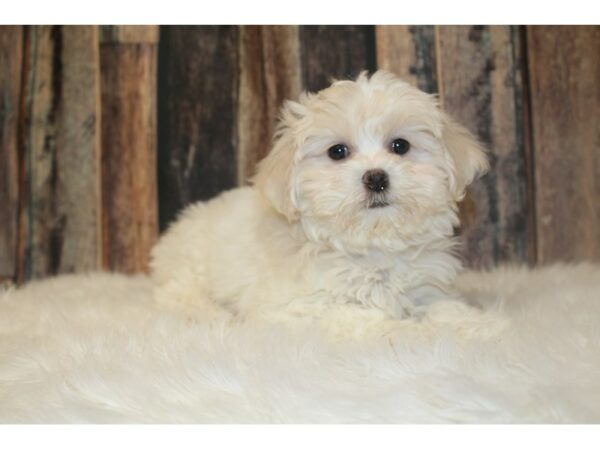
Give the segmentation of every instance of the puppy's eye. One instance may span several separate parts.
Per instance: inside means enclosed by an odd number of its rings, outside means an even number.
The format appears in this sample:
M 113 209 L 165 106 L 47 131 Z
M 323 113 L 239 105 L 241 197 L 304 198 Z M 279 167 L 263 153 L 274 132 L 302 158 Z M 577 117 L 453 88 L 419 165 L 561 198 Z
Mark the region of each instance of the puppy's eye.
M 406 154 L 409 150 L 410 148 L 410 144 L 407 140 L 400 138 L 396 139 L 392 142 L 391 147 L 392 151 L 397 154 L 402 155 Z
M 340 160 L 346 158 L 349 154 L 349 152 L 347 146 L 343 144 L 336 144 L 328 149 L 328 156 L 333 160 Z

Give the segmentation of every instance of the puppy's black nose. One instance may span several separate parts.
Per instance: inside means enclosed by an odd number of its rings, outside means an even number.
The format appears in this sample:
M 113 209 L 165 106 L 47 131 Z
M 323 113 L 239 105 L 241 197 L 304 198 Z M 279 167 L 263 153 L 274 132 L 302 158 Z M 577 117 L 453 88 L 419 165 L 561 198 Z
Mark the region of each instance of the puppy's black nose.
M 366 171 L 362 178 L 363 183 L 368 190 L 375 192 L 383 192 L 388 189 L 389 183 L 389 179 L 388 174 L 383 170 L 377 169 Z

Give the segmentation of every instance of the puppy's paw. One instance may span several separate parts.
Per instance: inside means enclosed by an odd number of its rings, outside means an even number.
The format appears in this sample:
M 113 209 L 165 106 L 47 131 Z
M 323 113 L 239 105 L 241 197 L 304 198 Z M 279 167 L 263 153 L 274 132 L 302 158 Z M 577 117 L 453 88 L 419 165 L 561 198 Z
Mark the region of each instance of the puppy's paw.
M 462 337 L 467 338 L 473 337 L 482 338 L 490 338 L 503 332 L 509 325 L 509 319 L 500 312 L 492 310 L 484 310 L 467 304 L 461 301 L 452 301 L 438 302 L 431 305 L 427 310 L 423 318 L 422 322 L 424 326 L 431 327 L 436 330 L 448 330 L 456 333 Z

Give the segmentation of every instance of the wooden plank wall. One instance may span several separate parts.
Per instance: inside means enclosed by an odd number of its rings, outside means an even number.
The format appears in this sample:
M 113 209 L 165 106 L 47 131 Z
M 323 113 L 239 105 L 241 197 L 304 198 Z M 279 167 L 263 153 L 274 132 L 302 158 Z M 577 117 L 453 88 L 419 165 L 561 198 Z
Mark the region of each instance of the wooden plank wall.
M 376 38 L 377 66 L 382 69 L 392 71 L 413 85 L 428 93 L 438 93 L 436 58 L 435 26 L 413 26 L 403 25 L 401 26 L 376 26 Z
M 558 260 L 575 261 L 581 259 L 597 259 L 600 254 L 600 75 L 600 26 L 537 26 L 528 28 L 527 32 L 533 142 L 535 151 L 535 208 L 537 244 L 537 261 L 548 262 Z
M 24 27 L 0 27 L 0 67 L 9 69 L 0 70 L 1 114 L 0 178 L 2 185 L 0 227 L 0 278 L 22 281 L 64 273 L 105 269 L 133 272 L 146 269 L 149 250 L 157 238 L 156 165 L 156 66 L 158 27 L 28 26 Z
M 28 279 L 59 273 L 104 268 L 127 272 L 146 270 L 148 252 L 158 235 L 189 202 L 208 199 L 226 189 L 248 182 L 258 161 L 268 152 L 278 109 L 286 98 L 295 98 L 303 89 L 316 90 L 326 86 L 331 78 L 355 77 L 361 70 L 390 69 L 427 92 L 438 94 L 443 107 L 480 137 L 489 149 L 492 171 L 473 185 L 461 207 L 465 262 L 472 267 L 486 267 L 505 262 L 527 263 L 600 259 L 599 149 L 600 73 L 600 27 L 446 26 L 398 26 L 163 26 L 54 26 L 0 27 L 0 210 L 0 280 Z
M 99 268 L 100 256 L 99 122 L 99 87 L 97 27 L 81 26 L 35 26 L 27 29 L 25 44 L 28 57 L 27 70 L 24 74 L 24 116 L 25 129 L 22 139 L 25 170 L 24 190 L 21 197 L 22 207 L 22 239 L 21 246 L 23 266 L 22 277 L 26 279 L 43 277 L 60 273 Z
M 277 114 L 284 100 L 298 97 L 302 89 L 299 30 L 297 26 L 241 26 L 239 40 L 239 89 L 237 109 L 237 150 L 238 184 L 245 184 L 253 174 L 256 163 L 264 157 L 270 149 Z
M 506 261 L 526 262 L 528 258 L 528 234 L 530 227 L 527 214 L 528 205 L 524 137 L 522 129 L 523 120 L 521 75 L 523 61 L 520 55 L 521 47 L 520 36 L 516 27 L 498 26 L 441 26 L 436 29 L 438 82 L 441 101 L 444 109 L 478 136 L 489 150 L 491 169 L 488 175 L 474 183 L 469 192 L 470 196 L 464 204 L 462 218 L 468 262 L 475 267 L 490 267 L 499 262 Z
M 361 71 L 366 70 L 372 71 L 376 69 L 375 51 L 375 27 L 371 26 L 301 26 L 300 31 L 303 88 L 310 91 L 317 91 L 328 86 L 333 79 L 355 78 Z
M 237 144 L 236 121 L 238 86 L 237 50 L 239 29 L 234 26 L 167 26 L 161 28 L 159 72 L 159 119 L 158 138 L 159 142 L 158 161 L 159 208 L 160 225 L 163 229 L 185 205 L 192 201 L 209 199 L 221 191 L 237 185 L 236 148 Z
M 18 132 L 18 120 L 20 108 L 20 91 L 21 79 L 23 31 L 21 26 L 5 26 L 0 28 L 0 62 L 3 68 L 0 72 L 0 235 L 0 282 L 14 279 L 17 274 L 18 213 L 19 189 L 19 174 L 17 140 Z
M 101 61 L 102 147 L 102 218 L 103 266 L 111 270 L 129 273 L 147 270 L 148 265 L 148 254 L 157 237 L 158 225 L 156 174 L 156 160 L 157 146 L 156 128 L 157 50 L 159 31 L 157 26 L 103 26 L 100 49 Z

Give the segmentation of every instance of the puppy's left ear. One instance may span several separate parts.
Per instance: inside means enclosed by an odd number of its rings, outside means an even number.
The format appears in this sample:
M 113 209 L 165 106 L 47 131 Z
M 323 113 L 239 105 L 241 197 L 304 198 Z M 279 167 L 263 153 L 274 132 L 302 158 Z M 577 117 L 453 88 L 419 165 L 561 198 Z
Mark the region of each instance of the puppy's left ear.
M 453 161 L 455 167 L 454 176 L 450 178 L 451 189 L 457 202 L 464 198 L 466 187 L 469 185 L 479 176 L 485 174 L 489 169 L 489 163 L 483 146 L 466 128 L 460 125 L 447 115 L 443 113 L 443 122 L 442 139 Z
M 277 211 L 283 215 L 291 222 L 299 218 L 295 200 L 294 177 L 293 169 L 295 162 L 294 158 L 298 149 L 298 145 L 293 130 L 293 124 L 302 116 L 304 107 L 297 102 L 287 101 L 282 109 L 275 135 L 273 147 L 267 156 L 258 164 L 256 173 L 252 180 L 254 185 Z

